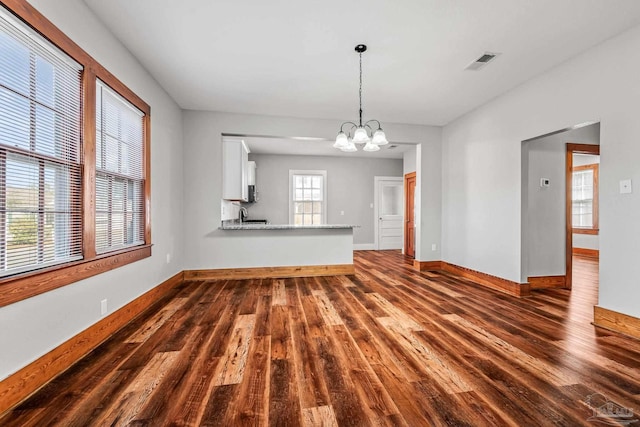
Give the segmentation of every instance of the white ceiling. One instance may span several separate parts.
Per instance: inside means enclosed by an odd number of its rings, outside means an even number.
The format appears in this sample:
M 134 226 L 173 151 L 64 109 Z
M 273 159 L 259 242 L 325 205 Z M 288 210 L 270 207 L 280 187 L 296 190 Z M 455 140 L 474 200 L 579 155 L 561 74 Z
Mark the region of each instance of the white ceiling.
M 179 104 L 181 108 L 297 117 L 353 120 L 357 118 L 358 92 L 358 55 L 353 51 L 355 44 L 364 43 L 370 47 L 364 55 L 364 116 L 385 122 L 443 125 L 540 73 L 640 22 L 640 0 L 272 0 L 84 0 L 88 5 Z M 486 51 L 503 53 L 482 71 L 464 71 L 465 67 Z

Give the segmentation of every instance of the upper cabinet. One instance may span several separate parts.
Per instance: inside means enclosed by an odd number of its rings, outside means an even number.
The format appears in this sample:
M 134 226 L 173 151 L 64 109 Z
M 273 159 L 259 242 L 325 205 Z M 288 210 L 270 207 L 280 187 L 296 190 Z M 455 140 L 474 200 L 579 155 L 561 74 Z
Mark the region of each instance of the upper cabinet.
M 223 139 L 223 187 L 222 198 L 226 200 L 239 201 L 248 201 L 249 196 L 248 185 L 248 156 L 249 150 L 244 141 L 237 139 Z

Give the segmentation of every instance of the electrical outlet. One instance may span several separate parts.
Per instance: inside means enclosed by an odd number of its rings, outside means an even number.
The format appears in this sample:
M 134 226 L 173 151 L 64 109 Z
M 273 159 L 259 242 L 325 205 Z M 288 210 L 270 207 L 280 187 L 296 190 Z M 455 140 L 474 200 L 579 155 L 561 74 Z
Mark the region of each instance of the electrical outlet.
M 169 264 L 171 260 L 171 255 L 172 254 L 168 253 L 166 255 L 166 263 Z
M 438 250 L 437 249 L 437 246 L 434 242 L 431 246 L 431 250 L 434 251 Z
M 374 208 L 374 204 L 372 203 L 370 203 L 370 208 L 373 209 Z
M 340 215 L 343 216 L 344 216 L 344 211 L 340 211 Z
M 107 314 L 108 310 L 108 304 L 107 306 L 108 301 L 107 299 L 103 299 L 102 301 L 101 299 L 101 315 L 103 315 Z
M 619 184 L 620 188 L 620 194 L 627 194 L 632 193 L 632 182 L 629 178 L 625 180 L 621 180 Z

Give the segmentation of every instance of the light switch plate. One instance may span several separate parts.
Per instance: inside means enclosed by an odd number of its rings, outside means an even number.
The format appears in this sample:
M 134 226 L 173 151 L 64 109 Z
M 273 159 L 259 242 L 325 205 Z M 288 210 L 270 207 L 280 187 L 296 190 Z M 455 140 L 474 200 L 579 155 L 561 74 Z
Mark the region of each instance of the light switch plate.
M 620 186 L 620 194 L 627 194 L 632 193 L 632 183 L 631 179 L 626 179 L 628 180 L 621 180 L 619 184 Z

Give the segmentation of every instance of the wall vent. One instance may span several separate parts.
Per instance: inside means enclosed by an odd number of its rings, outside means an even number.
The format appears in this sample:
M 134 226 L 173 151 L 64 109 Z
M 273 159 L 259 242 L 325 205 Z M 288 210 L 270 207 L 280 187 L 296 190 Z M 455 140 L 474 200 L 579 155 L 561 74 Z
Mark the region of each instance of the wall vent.
M 475 71 L 479 70 L 495 59 L 499 54 L 499 53 L 490 52 L 486 52 L 466 67 L 465 70 L 471 70 Z

